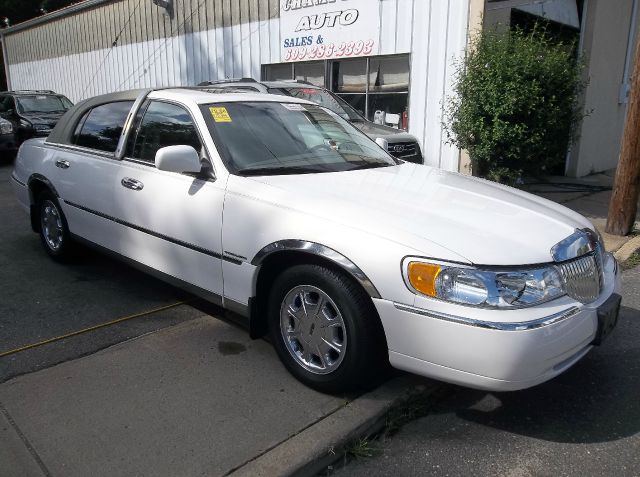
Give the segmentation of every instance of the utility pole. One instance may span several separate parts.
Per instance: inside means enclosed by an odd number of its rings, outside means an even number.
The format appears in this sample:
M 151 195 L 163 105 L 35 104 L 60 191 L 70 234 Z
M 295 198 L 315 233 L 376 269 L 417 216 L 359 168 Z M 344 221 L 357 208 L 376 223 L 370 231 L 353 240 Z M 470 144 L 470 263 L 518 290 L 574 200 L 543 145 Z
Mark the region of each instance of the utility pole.
M 640 41 L 637 42 L 635 54 L 633 74 L 629 96 L 628 108 L 621 150 L 620 160 L 616 172 L 612 196 L 610 202 L 606 227 L 606 233 L 623 236 L 631 232 L 634 224 L 637 211 L 637 206 L 640 190 Z

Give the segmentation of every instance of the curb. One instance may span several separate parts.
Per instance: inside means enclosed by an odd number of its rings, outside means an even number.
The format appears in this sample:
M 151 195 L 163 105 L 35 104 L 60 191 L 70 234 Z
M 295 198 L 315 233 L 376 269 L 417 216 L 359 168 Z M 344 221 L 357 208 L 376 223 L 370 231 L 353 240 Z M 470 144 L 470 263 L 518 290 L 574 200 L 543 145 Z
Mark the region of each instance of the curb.
M 623 245 L 615 252 L 614 251 L 614 256 L 618 262 L 623 262 L 629 259 L 633 253 L 640 249 L 640 236 L 635 236 L 628 241 Z
M 373 391 L 358 398 L 299 433 L 282 442 L 272 449 L 229 473 L 228 477 L 269 476 L 304 476 L 315 475 L 342 457 L 345 448 L 352 442 L 360 438 L 367 437 L 380 431 L 385 425 L 385 419 L 389 412 L 398 407 L 417 394 L 430 395 L 440 387 L 440 383 L 413 376 L 403 376 L 389 381 Z

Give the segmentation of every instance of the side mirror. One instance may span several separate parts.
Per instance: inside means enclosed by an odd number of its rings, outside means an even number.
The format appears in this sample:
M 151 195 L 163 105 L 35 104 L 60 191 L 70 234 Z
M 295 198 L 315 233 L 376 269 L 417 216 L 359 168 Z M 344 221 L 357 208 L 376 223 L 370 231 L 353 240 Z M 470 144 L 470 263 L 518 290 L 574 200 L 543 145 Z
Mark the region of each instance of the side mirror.
M 181 173 L 199 173 L 202 168 L 199 156 L 197 152 L 192 146 L 184 145 L 178 145 L 174 146 L 169 146 L 161 148 L 156 152 L 155 159 L 155 165 L 158 170 Z
M 388 142 L 386 139 L 379 137 L 375 139 L 375 141 L 383 150 L 387 151 L 388 149 Z

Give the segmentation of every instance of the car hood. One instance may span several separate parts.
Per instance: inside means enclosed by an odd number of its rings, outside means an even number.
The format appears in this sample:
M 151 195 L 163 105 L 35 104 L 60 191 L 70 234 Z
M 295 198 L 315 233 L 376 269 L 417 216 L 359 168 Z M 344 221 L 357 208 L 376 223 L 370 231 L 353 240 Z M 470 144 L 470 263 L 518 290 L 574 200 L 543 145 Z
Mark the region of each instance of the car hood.
M 27 113 L 21 113 L 20 116 L 28 120 L 35 125 L 36 124 L 48 125 L 53 127 L 59 120 L 64 114 L 64 112 L 29 112 Z
M 589 221 L 577 213 L 545 199 L 495 183 L 426 166 L 406 163 L 402 165 L 382 168 L 334 173 L 255 177 L 249 179 L 271 186 L 262 199 L 378 235 L 415 249 L 417 254 L 428 254 L 432 243 L 452 251 L 452 257 L 458 256 L 473 264 L 494 265 L 518 265 L 548 263 L 552 261 L 550 250 L 555 244 L 572 234 L 576 228 L 592 227 Z
M 377 138 L 383 138 L 390 142 L 416 142 L 416 138 L 414 136 L 394 128 L 376 124 L 371 122 L 352 122 L 353 125 L 362 131 L 366 135 L 375 140 Z

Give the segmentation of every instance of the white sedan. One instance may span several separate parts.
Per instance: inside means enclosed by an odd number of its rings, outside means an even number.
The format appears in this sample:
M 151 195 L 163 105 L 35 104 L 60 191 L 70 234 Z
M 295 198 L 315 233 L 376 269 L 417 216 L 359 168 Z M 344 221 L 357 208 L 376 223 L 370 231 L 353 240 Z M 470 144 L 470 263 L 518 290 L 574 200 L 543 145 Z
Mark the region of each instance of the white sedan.
M 488 390 L 516 390 L 536 385 L 566 370 L 602 341 L 616 324 L 620 300 L 619 271 L 615 259 L 604 251 L 595 229 L 585 218 L 555 203 L 497 184 L 395 159 L 338 115 L 318 105 L 288 97 L 176 88 L 115 93 L 81 102 L 67 113 L 47 139 L 28 140 L 20 149 L 12 177 L 15 192 L 48 254 L 56 260 L 67 260 L 78 240 L 97 247 L 246 317 L 252 338 L 269 334 L 282 363 L 301 381 L 321 391 L 335 392 L 365 385 L 387 365 L 437 379 Z

